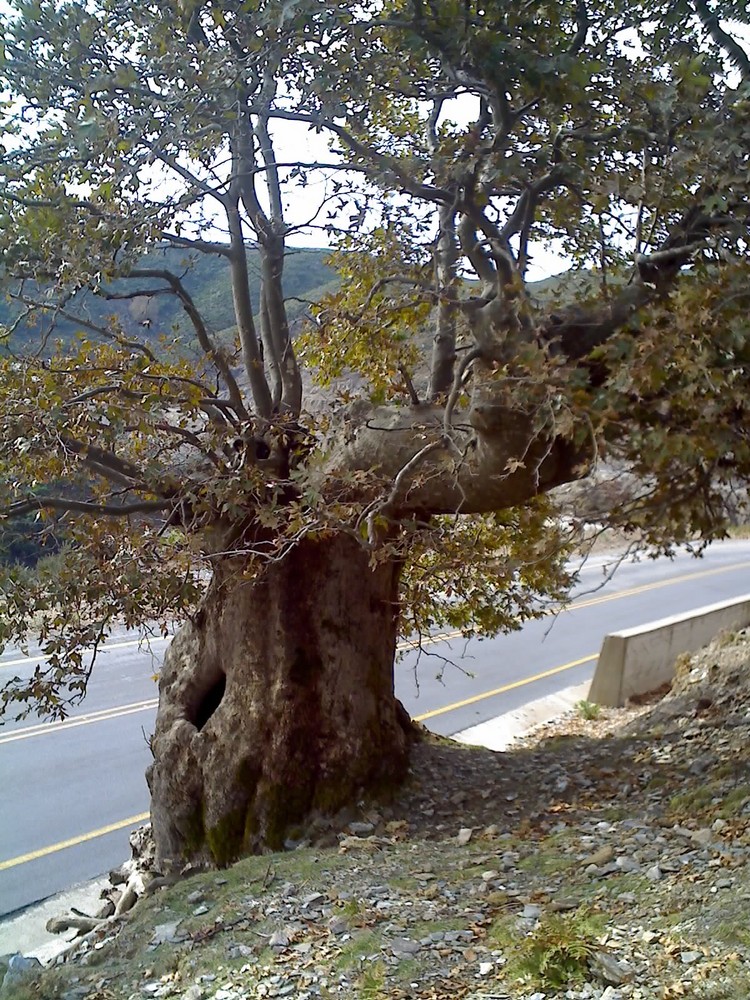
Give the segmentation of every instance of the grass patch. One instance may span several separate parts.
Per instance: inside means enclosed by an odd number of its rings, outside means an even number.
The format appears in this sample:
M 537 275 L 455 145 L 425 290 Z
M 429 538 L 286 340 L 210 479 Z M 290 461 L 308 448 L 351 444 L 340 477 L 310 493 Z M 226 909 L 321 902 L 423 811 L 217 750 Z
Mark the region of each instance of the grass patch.
M 579 715 L 584 719 L 588 721 L 595 721 L 600 717 L 601 711 L 601 707 L 599 704 L 583 699 L 576 703 L 575 708 Z
M 519 860 L 517 867 L 523 871 L 548 875 L 558 873 L 574 868 L 577 863 L 575 858 L 554 853 L 545 853 L 539 852 Z
M 603 915 L 594 913 L 586 906 L 567 914 L 552 913 L 544 915 L 532 932 L 518 942 L 518 931 L 514 938 L 509 932 L 511 924 L 505 919 L 496 931 L 491 931 L 492 937 L 507 953 L 508 960 L 505 975 L 509 978 L 543 988 L 563 988 L 585 981 L 589 976 L 589 962 L 600 949 L 599 940 L 607 923 Z
M 336 967 L 342 971 L 348 970 L 364 961 L 369 956 L 380 953 L 380 946 L 382 938 L 381 934 L 372 930 L 364 930 L 359 932 L 354 932 L 350 940 L 343 943 L 336 959 Z
M 711 786 L 703 786 L 696 789 L 676 794 L 669 799 L 669 811 L 676 813 L 687 813 L 691 816 L 694 816 L 696 812 L 703 811 L 710 805 L 715 797 L 715 793 Z
M 750 786 L 744 785 L 735 788 L 724 797 L 717 814 L 721 819 L 729 819 L 738 815 L 742 810 L 748 799 L 750 799 Z
M 385 996 L 386 972 L 384 964 L 380 961 L 374 961 L 366 966 L 361 975 L 356 981 L 357 991 L 357 995 L 363 1000 L 378 1000 Z

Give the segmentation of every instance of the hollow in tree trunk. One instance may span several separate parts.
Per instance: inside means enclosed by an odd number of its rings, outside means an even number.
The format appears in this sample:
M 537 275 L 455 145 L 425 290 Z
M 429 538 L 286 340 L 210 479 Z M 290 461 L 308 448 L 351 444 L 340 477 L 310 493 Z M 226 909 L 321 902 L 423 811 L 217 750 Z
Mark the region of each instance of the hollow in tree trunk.
M 281 561 L 268 563 L 259 578 L 243 575 L 244 564 L 236 558 L 219 565 L 200 613 L 174 639 L 165 658 L 160 683 L 159 707 L 152 747 L 155 759 L 148 772 L 153 829 L 159 858 L 225 864 L 248 852 L 282 847 L 286 838 L 298 835 L 312 814 L 333 812 L 363 794 L 378 793 L 399 783 L 406 771 L 410 728 L 407 715 L 393 693 L 393 669 L 398 619 L 398 564 L 390 560 L 371 567 L 368 554 L 352 537 L 342 534 L 298 543 Z

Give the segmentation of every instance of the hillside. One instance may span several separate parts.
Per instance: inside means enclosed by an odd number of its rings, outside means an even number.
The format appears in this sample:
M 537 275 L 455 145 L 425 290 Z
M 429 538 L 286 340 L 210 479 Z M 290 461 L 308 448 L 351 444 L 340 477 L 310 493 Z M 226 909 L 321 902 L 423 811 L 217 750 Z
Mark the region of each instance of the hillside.
M 221 334 L 234 329 L 235 319 L 228 265 L 223 257 L 187 252 L 171 246 L 147 255 L 142 262 L 143 266 L 165 267 L 182 277 L 186 288 L 193 298 L 210 331 Z M 161 336 L 192 335 L 191 327 L 180 305 L 172 295 L 140 296 L 130 300 L 106 300 L 84 291 L 75 295 L 67 305 L 67 311 L 99 325 L 105 325 L 108 317 L 115 314 L 127 334 L 149 340 Z M 339 286 L 338 275 L 327 262 L 330 251 L 322 248 L 289 248 L 285 260 L 284 283 L 289 318 L 292 322 L 305 313 L 308 305 Z M 567 294 L 588 295 L 594 290 L 595 278 L 588 272 L 569 272 L 529 284 L 529 291 L 535 301 L 544 303 L 560 292 L 561 283 Z M 259 256 L 256 250 L 248 249 L 248 269 L 252 302 L 258 304 L 260 284 Z M 46 328 L 21 323 L 14 331 L 15 344 L 36 343 Z M 19 315 L 19 307 L 9 299 L 0 297 L 0 329 L 11 324 Z M 57 318 L 56 335 L 64 339 L 73 337 L 79 329 L 75 323 L 65 318 Z M 115 293 L 134 291 L 135 282 L 115 281 L 109 290 Z M 144 291 L 160 286 L 162 282 L 145 280 L 137 283 Z
M 125 918 L 107 921 L 83 942 L 66 965 L 6 987 L 2 995 L 13 1000 L 131 1000 L 156 996 L 193 1000 L 248 1000 L 277 997 L 366 1000 L 652 1000 L 738 1000 L 750 994 L 750 714 L 750 631 L 744 631 L 680 661 L 672 693 L 650 704 L 602 713 L 595 722 L 575 713 L 501 754 L 440 741 L 422 743 L 415 754 L 409 785 L 393 803 L 340 816 L 337 825 L 319 824 L 295 851 L 243 861 L 224 871 L 195 873 L 149 895 Z
M 194 299 L 210 330 L 217 332 L 233 326 L 235 322 L 227 261 L 222 257 L 188 253 L 175 247 L 151 253 L 143 262 L 144 266 L 165 267 L 182 276 L 186 287 Z M 140 335 L 147 338 L 187 331 L 190 325 L 178 303 L 172 295 L 144 296 L 125 301 L 110 301 L 79 292 L 68 306 L 68 310 L 99 324 L 114 313 L 127 333 Z M 289 311 L 292 319 L 306 307 L 296 299 L 317 300 L 337 277 L 326 262 L 329 251 L 322 249 L 289 249 L 285 264 L 285 288 L 289 301 Z M 252 299 L 257 303 L 260 283 L 257 251 L 248 250 L 248 269 Z M 9 323 L 18 315 L 12 302 L 0 300 L 0 325 Z M 72 336 L 76 331 L 76 324 L 62 319 L 57 327 L 61 336 Z M 35 339 L 40 331 L 21 326 L 15 336 L 21 339 Z M 133 282 L 114 282 L 111 289 L 115 293 L 133 290 Z M 145 290 L 161 283 L 144 281 L 137 284 Z

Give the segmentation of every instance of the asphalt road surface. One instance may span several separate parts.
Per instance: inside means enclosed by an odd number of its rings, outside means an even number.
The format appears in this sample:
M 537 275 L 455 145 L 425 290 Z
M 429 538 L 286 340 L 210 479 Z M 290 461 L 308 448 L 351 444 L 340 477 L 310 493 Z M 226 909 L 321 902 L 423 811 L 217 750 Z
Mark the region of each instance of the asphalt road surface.
M 0 918 L 119 864 L 128 855 L 127 833 L 146 819 L 148 796 L 143 775 L 149 760 L 147 738 L 153 727 L 157 690 L 154 678 L 168 641 L 159 639 L 144 649 L 132 635 L 115 638 L 100 655 L 85 703 L 65 723 L 11 722 L 0 728 Z M 574 603 L 564 612 L 528 623 L 520 632 L 490 640 L 437 639 L 419 653 L 407 651 L 397 667 L 397 692 L 409 711 L 438 733 L 450 735 L 592 676 L 603 635 L 750 592 L 750 541 L 716 544 L 699 560 L 683 554 L 674 559 L 621 564 L 611 580 L 600 558 L 585 565 Z M 35 660 L 8 649 L 0 658 L 0 678 L 32 672 Z

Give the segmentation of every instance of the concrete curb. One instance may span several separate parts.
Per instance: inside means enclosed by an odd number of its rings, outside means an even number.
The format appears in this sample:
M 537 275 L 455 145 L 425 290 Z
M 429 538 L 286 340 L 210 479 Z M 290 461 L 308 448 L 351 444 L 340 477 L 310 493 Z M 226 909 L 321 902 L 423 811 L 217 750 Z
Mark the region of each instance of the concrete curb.
M 551 721 L 572 710 L 579 701 L 586 699 L 589 685 L 588 681 L 572 686 L 540 699 L 528 703 L 513 711 L 455 734 L 451 738 L 463 743 L 484 747 L 496 751 L 504 750 L 518 737 L 539 725 Z
M 750 625 L 750 594 L 745 596 L 711 605 L 683 614 L 655 621 L 639 627 L 610 634 L 605 637 L 587 700 L 606 706 L 619 707 L 625 704 L 630 697 L 652 691 L 673 678 L 675 659 L 682 653 L 695 651 L 710 643 L 722 630 L 733 630 Z
M 73 906 L 86 913 L 95 913 L 101 906 L 100 892 L 109 882 L 108 877 L 103 876 L 98 879 L 76 885 L 37 904 L 33 904 L 18 914 L 0 919 L 0 956 L 19 952 L 28 957 L 35 957 L 45 964 L 51 963 L 56 956 L 65 950 L 74 938 L 74 931 L 63 934 L 51 934 L 45 929 L 48 919 L 66 914 Z

